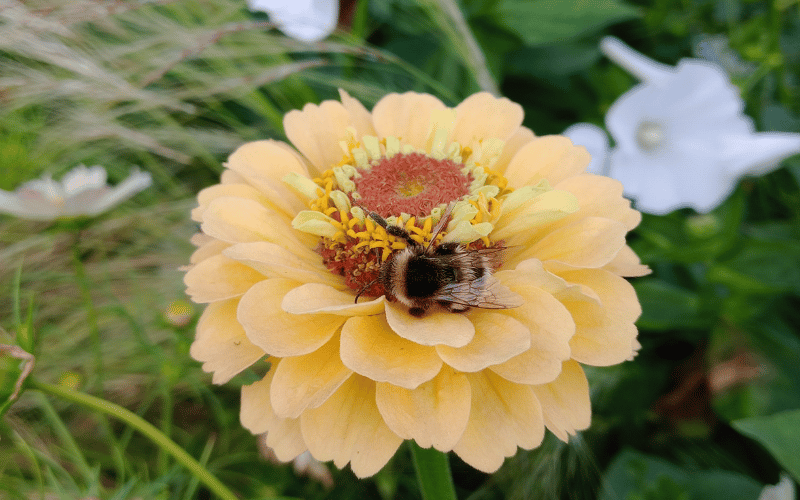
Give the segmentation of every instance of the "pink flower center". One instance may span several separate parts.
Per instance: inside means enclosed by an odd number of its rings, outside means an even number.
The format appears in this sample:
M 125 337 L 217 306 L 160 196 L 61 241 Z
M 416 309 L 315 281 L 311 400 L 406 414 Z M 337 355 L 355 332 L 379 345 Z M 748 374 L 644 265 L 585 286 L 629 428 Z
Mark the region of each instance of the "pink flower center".
M 460 172 L 463 165 L 448 159 L 437 160 L 421 153 L 397 154 L 389 158 L 384 158 L 359 178 L 355 179 L 356 191 L 362 196 L 358 203 L 366 209 L 374 211 L 383 217 L 405 213 L 419 217 L 427 216 L 435 207 L 458 199 L 468 194 L 472 176 Z

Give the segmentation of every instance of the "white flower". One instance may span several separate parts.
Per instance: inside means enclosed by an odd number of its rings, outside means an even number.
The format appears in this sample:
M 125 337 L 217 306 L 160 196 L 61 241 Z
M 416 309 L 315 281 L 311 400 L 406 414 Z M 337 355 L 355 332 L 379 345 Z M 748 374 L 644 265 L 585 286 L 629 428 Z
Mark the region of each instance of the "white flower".
M 610 168 L 609 161 L 609 141 L 607 135 L 603 129 L 593 124 L 587 123 L 581 123 L 570 126 L 562 134 L 570 139 L 575 145 L 584 146 L 591 156 L 591 161 L 586 172 L 601 175 L 608 176 L 608 172 Z
M 339 4 L 338 0 L 247 0 L 249 9 L 253 11 L 262 11 L 267 13 L 280 30 L 290 37 L 308 43 L 320 41 L 330 35 L 336 27 L 338 18 Z
M 100 166 L 87 167 L 81 164 L 64 175 L 60 182 L 53 180 L 50 175 L 25 183 L 14 192 L 0 191 L 0 211 L 26 219 L 43 220 L 53 220 L 58 218 L 97 215 L 124 201 L 152 184 L 151 174 L 135 169 L 127 179 L 112 189 L 106 183 L 106 170 Z
M 779 482 L 775 485 L 769 485 L 763 488 L 759 497 L 758 500 L 795 500 L 796 498 L 795 489 L 793 481 L 787 474 L 782 473 Z
M 776 168 L 780 161 L 800 151 L 800 134 L 772 132 L 756 133 L 751 119 L 743 114 L 744 103 L 724 71 L 713 63 L 695 59 L 682 59 L 676 68 L 656 62 L 635 51 L 614 37 L 605 37 L 601 43 L 601 49 L 607 56 L 643 82 L 620 97 L 611 107 L 606 116 L 606 125 L 616 144 L 610 153 L 607 175 L 622 181 L 627 195 L 636 199 L 638 210 L 656 214 L 665 214 L 682 207 L 690 207 L 701 213 L 709 212 L 728 197 L 742 176 L 764 174 Z M 595 155 L 604 155 L 600 128 L 594 130 L 582 129 L 576 144 L 585 145 Z

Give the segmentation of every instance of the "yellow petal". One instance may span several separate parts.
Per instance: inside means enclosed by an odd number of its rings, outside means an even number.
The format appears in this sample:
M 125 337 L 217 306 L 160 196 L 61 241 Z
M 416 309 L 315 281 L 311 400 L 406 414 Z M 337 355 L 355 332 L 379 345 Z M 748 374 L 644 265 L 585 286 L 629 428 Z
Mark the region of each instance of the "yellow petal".
M 589 287 L 600 299 L 601 305 L 587 296 L 582 301 L 574 298 L 559 298 L 570 312 L 576 324 L 576 333 L 570 341 L 572 358 L 584 364 L 599 366 L 606 366 L 620 363 L 628 359 L 633 355 L 637 330 L 634 323 L 641 313 L 641 309 L 632 286 L 624 279 L 604 270 L 598 269 L 584 269 L 559 273 L 570 283 L 580 283 Z
M 465 375 L 457 372 L 445 366 L 436 377 L 412 390 L 385 383 L 378 383 L 376 399 L 378 408 L 385 421 L 391 430 L 403 439 L 413 439 L 423 448 L 433 447 L 444 452 L 450 451 L 461 437 L 466 427 L 469 415 L 471 396 L 470 385 Z
M 358 316 L 379 314 L 383 312 L 385 299 L 381 297 L 367 302 L 354 303 L 354 295 L 352 291 L 344 292 L 327 285 L 316 283 L 308 283 L 289 292 L 285 297 L 282 304 L 283 310 L 292 314 L 314 314 L 325 313 L 346 316 Z
M 216 384 L 223 384 L 265 356 L 265 352 L 250 342 L 246 336 L 244 330 L 238 322 L 236 316 L 236 311 L 239 299 L 232 299 L 208 305 L 198 321 L 196 335 L 190 349 L 190 355 L 195 359 L 203 363 L 202 367 L 204 371 L 213 373 L 212 381 Z
M 540 227 L 569 215 L 578 209 L 578 200 L 573 194 L 566 191 L 552 190 L 534 197 L 524 203 L 518 208 L 502 216 L 495 226 L 493 238 L 508 240 L 510 245 L 517 245 L 526 247 L 530 245 L 529 240 L 538 240 L 536 230 Z
M 403 94 L 390 94 L 382 98 L 375 106 L 373 110 L 373 122 L 379 138 L 390 136 L 398 137 L 403 143 L 410 144 L 420 150 L 425 147 L 431 127 L 431 112 L 446 108 L 437 98 L 428 94 L 422 94 L 411 92 L 407 92 Z
M 546 235 L 521 254 L 520 259 L 535 257 L 542 261 L 555 261 L 574 267 L 598 268 L 608 264 L 617 254 L 625 244 L 625 236 L 627 231 L 624 225 L 618 222 L 597 217 L 589 217 L 558 229 Z
M 192 264 L 196 264 L 206 259 L 220 254 L 224 249 L 229 247 L 230 243 L 208 237 L 208 241 L 202 244 L 191 256 L 190 261 Z
M 262 281 L 251 288 L 241 299 L 238 309 L 237 316 L 251 342 L 270 354 L 279 357 L 304 355 L 314 351 L 326 343 L 345 321 L 344 317 L 326 314 L 310 315 L 295 315 L 284 312 L 280 306 L 284 296 L 301 283 L 279 278 Z
M 218 255 L 208 258 L 193 266 L 183 278 L 187 288 L 186 292 L 194 302 L 201 303 L 212 302 L 241 296 L 255 284 L 265 279 L 265 276 L 248 266 L 242 264 L 223 255 Z
M 335 336 L 323 346 L 314 352 L 307 355 L 283 358 L 276 371 L 270 388 L 272 408 L 279 417 L 286 418 L 297 418 L 305 410 L 310 407 L 317 407 L 326 401 L 352 374 L 351 370 L 344 366 L 339 357 L 339 339 Z
M 269 204 L 269 200 L 255 188 L 246 184 L 217 184 L 202 190 L 198 193 L 198 207 L 192 210 L 191 214 L 192 220 L 199 222 L 203 221 L 202 215 L 214 199 L 225 197 L 231 197 L 249 199 L 257 202 L 263 205 Z
M 550 136 L 537 137 L 520 149 L 510 162 L 504 174 L 512 186 L 534 185 L 543 179 L 548 180 L 550 184 L 554 185 L 567 178 L 583 173 L 591 158 L 585 148 L 574 146 L 568 138 L 561 136 Z
M 523 282 L 511 283 L 506 282 L 507 286 L 524 298 L 524 305 L 504 312 L 524 324 L 530 330 L 531 340 L 529 349 L 503 363 L 490 367 L 491 370 L 510 381 L 522 384 L 540 384 L 547 383 L 555 379 L 561 371 L 562 362 L 570 358 L 569 342 L 575 332 L 575 324 L 568 310 L 549 293 L 532 284 Z
M 462 437 L 453 449 L 459 457 L 473 467 L 487 473 L 492 473 L 502 465 L 504 458 L 513 456 L 518 446 L 528 450 L 540 445 L 544 435 L 544 427 L 541 407 L 535 396 L 531 386 L 512 383 L 488 371 L 484 371 L 467 375 L 471 386 L 471 405 L 469 421 Z
M 430 311 L 421 318 L 410 315 L 407 307 L 395 302 L 386 302 L 386 320 L 394 332 L 401 337 L 417 344 L 428 346 L 440 344 L 455 347 L 461 347 L 468 344 L 473 338 L 475 334 L 475 328 L 470 320 L 463 315 L 440 311 Z
M 371 113 L 364 107 L 362 103 L 350 96 L 346 91 L 339 89 L 340 99 L 342 104 L 349 114 L 351 123 L 356 130 L 359 138 L 365 135 L 375 136 L 376 132 L 373 125 Z
M 602 268 L 619 276 L 630 277 L 638 277 L 647 275 L 652 272 L 648 266 L 642 264 L 639 258 L 629 246 L 625 245 L 620 250 L 614 258 Z
M 302 258 L 307 254 L 309 248 L 313 248 L 318 242 L 318 238 L 295 231 L 286 218 L 256 202 L 248 199 L 226 197 L 213 200 L 203 214 L 204 220 L 201 227 L 206 234 L 223 241 L 231 243 L 239 243 L 265 241 L 283 246 Z
M 508 138 L 504 146 L 501 154 L 492 168 L 503 175 L 507 169 L 511 161 L 520 149 L 533 140 L 536 136 L 531 130 L 521 125 L 512 136 Z
M 553 228 L 565 226 L 583 218 L 593 216 L 614 220 L 623 224 L 629 230 L 635 228 L 641 220 L 641 213 L 631 208 L 630 201 L 624 198 L 622 184 L 617 180 L 602 176 L 590 174 L 582 174 L 562 180 L 553 188 L 572 192 L 579 201 L 579 209 L 574 213 L 559 220 L 553 224 Z
M 394 454 L 402 442 L 401 438 L 392 432 L 382 419 L 375 402 L 375 383 L 363 377 L 353 375 L 324 403 L 319 407 L 306 410 L 300 418 L 303 437 L 311 453 L 317 460 L 324 461 L 332 460 L 337 467 L 342 468 L 349 462 L 355 475 L 361 478 L 373 475 L 379 471 Z
M 342 328 L 340 352 L 343 363 L 355 372 L 380 382 L 387 382 L 406 388 L 412 389 L 433 378 L 441 370 L 442 362 L 433 347 L 417 344 L 400 337 L 394 333 L 381 315 L 363 316 L 349 318 Z
M 299 419 L 280 418 L 275 415 L 270 404 L 270 387 L 276 368 L 275 364 L 279 360 L 273 360 L 273 365 L 265 377 L 260 381 L 242 387 L 240 420 L 243 426 L 255 434 L 267 432 L 266 445 L 273 449 L 278 460 L 286 462 L 295 458 L 307 449 L 301 433 Z
M 472 310 L 468 315 L 474 326 L 476 334 L 473 340 L 464 347 L 456 348 L 445 345 L 437 345 L 436 350 L 443 361 L 457 370 L 465 372 L 476 372 L 489 366 L 501 363 L 525 351 L 530 347 L 531 337 L 530 329 L 512 317 L 501 313 L 478 310 Z
M 267 201 L 268 205 L 289 217 L 305 207 L 304 201 L 281 180 L 288 173 L 309 176 L 306 168 L 290 150 L 282 142 L 270 140 L 263 140 L 247 143 L 241 146 L 229 157 L 226 164 L 227 168 L 240 174 L 246 181 L 260 192 Z
M 320 258 L 316 252 L 300 247 L 295 251 L 305 253 L 305 258 L 300 258 L 294 253 L 290 252 L 282 246 L 266 242 L 253 242 L 251 243 L 239 243 L 224 250 L 223 254 L 256 270 L 268 278 L 285 278 L 301 282 L 320 282 L 332 285 L 343 286 L 342 280 L 331 273 L 319 262 Z
M 339 143 L 347 138 L 347 127 L 351 125 L 349 113 L 341 103 L 336 101 L 325 101 L 318 105 L 309 103 L 304 106 L 302 110 L 293 110 L 286 114 L 283 122 L 286 135 L 294 146 L 304 155 L 317 171 L 310 176 L 315 177 L 340 162 L 344 155 Z
M 220 184 L 247 184 L 247 180 L 242 176 L 236 172 L 232 170 L 226 169 L 221 173 L 220 178 Z
M 466 147 L 474 147 L 483 140 L 494 138 L 504 141 L 514 135 L 522 124 L 524 112 L 521 106 L 505 98 L 498 98 L 486 92 L 480 92 L 472 95 L 460 103 L 456 108 L 456 121 L 452 136 L 453 140 Z
M 545 385 L 534 386 L 533 389 L 541 404 L 545 424 L 550 431 L 563 441 L 567 442 L 570 435 L 574 435 L 576 431 L 583 430 L 589 427 L 591 420 L 591 408 L 588 382 L 581 366 L 575 360 L 565 361 L 559 377 L 552 382 Z

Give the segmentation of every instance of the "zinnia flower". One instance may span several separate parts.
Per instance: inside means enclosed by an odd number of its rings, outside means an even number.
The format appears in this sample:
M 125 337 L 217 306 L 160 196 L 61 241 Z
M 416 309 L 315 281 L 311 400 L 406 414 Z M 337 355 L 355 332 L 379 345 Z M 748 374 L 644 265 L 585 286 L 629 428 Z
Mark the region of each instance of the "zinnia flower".
M 339 13 L 339 0 L 248 0 L 249 9 L 255 11 L 262 11 L 268 13 L 271 21 L 275 23 L 280 30 L 290 37 L 308 43 L 320 41 L 330 35 L 336 27 Z
M 608 175 L 623 182 L 626 194 L 635 199 L 637 208 L 648 213 L 665 214 L 682 207 L 690 207 L 702 213 L 712 210 L 730 195 L 740 178 L 746 175 L 762 175 L 775 169 L 784 158 L 800 152 L 800 133 L 756 132 L 752 120 L 743 114 L 744 102 L 724 70 L 717 65 L 704 60 L 682 59 L 676 68 L 656 62 L 635 51 L 614 37 L 606 37 L 601 42 L 601 49 L 609 58 L 643 81 L 613 103 L 606 116 L 606 125 L 616 144 L 610 155 Z
M 87 167 L 80 165 L 64 175 L 60 182 L 54 181 L 50 175 L 25 183 L 14 192 L 0 191 L 0 211 L 26 219 L 43 220 L 52 220 L 60 218 L 97 215 L 126 200 L 151 185 L 152 181 L 150 174 L 136 170 L 125 180 L 113 189 L 106 184 L 106 170 L 101 166 Z
M 478 470 L 493 472 L 518 448 L 531 449 L 541 444 L 546 426 L 561 440 L 590 425 L 589 387 L 581 365 L 608 366 L 631 359 L 639 346 L 634 322 L 641 312 L 634 290 L 622 276 L 640 276 L 648 272 L 625 242 L 626 233 L 639 223 L 640 216 L 622 196 L 622 186 L 614 179 L 583 173 L 590 159 L 585 149 L 560 136 L 537 137 L 522 124 L 523 108 L 508 100 L 479 92 L 451 110 L 430 94 L 387 94 L 371 111 L 342 91 L 341 100 L 312 104 L 284 116 L 285 132 L 294 147 L 272 139 L 244 144 L 229 159 L 220 184 L 201 190 L 193 217 L 202 227 L 185 281 L 192 300 L 208 304 L 199 321 L 191 353 L 221 384 L 265 357 L 270 366 L 265 378 L 242 388 L 241 423 L 255 434 L 267 433 L 267 443 L 284 462 L 308 450 L 314 458 L 343 467 L 349 462 L 357 477 L 370 476 L 382 468 L 405 439 L 413 439 L 422 447 L 454 452 Z M 469 252 L 504 253 L 493 275 L 500 287 L 522 300 L 508 309 L 472 308 L 460 314 L 434 307 L 417 318 L 376 280 L 382 267 L 408 244 L 368 217 L 373 210 L 391 225 L 402 225 L 419 244 L 461 244 Z M 434 243 L 432 231 L 449 206 L 452 216 Z

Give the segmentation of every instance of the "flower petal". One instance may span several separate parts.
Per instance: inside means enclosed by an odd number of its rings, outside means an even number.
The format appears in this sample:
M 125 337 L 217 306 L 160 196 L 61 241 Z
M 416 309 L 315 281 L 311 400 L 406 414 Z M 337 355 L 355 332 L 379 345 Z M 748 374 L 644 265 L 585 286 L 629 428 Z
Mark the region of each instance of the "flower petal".
M 279 278 L 262 281 L 254 286 L 241 298 L 237 314 L 238 320 L 244 328 L 250 341 L 272 355 L 281 357 L 307 354 L 319 348 L 329 340 L 344 322 L 345 318 L 328 314 L 308 315 L 295 315 L 284 312 L 280 306 L 284 296 L 301 283 Z
M 215 239 L 204 234 L 209 240 L 203 242 L 191 256 L 190 261 L 191 264 L 196 264 L 211 257 L 218 255 L 225 249 L 231 246 L 230 243 Z
M 282 246 L 266 242 L 253 242 L 251 243 L 240 243 L 225 249 L 223 254 L 256 270 L 268 278 L 276 278 L 280 277 L 302 282 L 320 282 L 334 285 L 343 286 L 341 280 L 332 274 L 322 265 L 318 263 L 319 254 L 300 246 L 296 251 L 305 253 L 304 258 L 299 257 Z
M 286 217 L 291 218 L 298 211 L 306 208 L 305 202 L 281 180 L 289 173 L 308 176 L 308 171 L 286 144 L 278 141 L 268 140 L 248 142 L 240 147 L 227 159 L 226 168 L 239 173 L 247 182 L 260 191 L 267 200 L 270 207 L 283 213 Z
M 534 386 L 533 389 L 541 405 L 545 424 L 550 431 L 563 441 L 567 442 L 569 435 L 573 435 L 579 430 L 587 429 L 591 421 L 591 408 L 588 381 L 579 363 L 573 360 L 564 362 L 560 375 L 554 381 L 545 385 Z
M 529 349 L 503 363 L 490 367 L 491 370 L 510 381 L 522 384 L 540 384 L 547 383 L 555 379 L 562 369 L 562 362 L 570 358 L 569 342 L 575 332 L 575 324 L 568 310 L 549 293 L 531 283 L 520 280 L 516 282 L 506 282 L 507 286 L 524 298 L 524 305 L 504 312 L 529 328 L 531 337 Z
M 540 444 L 544 436 L 544 427 L 541 407 L 533 392 L 531 386 L 512 383 L 489 371 L 467 374 L 471 387 L 472 398 L 469 421 L 462 437 L 453 449 L 461 459 L 473 467 L 487 473 L 492 473 L 502 465 L 504 458 L 512 456 L 517 451 L 517 446 L 527 449 L 532 449 Z
M 310 407 L 318 407 L 328 399 L 351 375 L 353 371 L 344 366 L 339 356 L 339 337 L 334 337 L 315 352 L 306 355 L 283 358 L 276 371 L 270 388 L 271 396 L 271 403 L 276 415 L 282 418 L 297 418 L 305 410 Z
M 489 366 L 501 363 L 525 351 L 530 347 L 531 333 L 527 327 L 512 317 L 503 313 L 475 310 L 471 310 L 468 315 L 474 326 L 476 334 L 473 340 L 464 347 L 456 348 L 445 345 L 437 345 L 436 350 L 443 361 L 457 370 L 465 372 L 476 372 Z
M 256 283 L 265 279 L 264 275 L 253 269 L 223 255 L 215 255 L 204 260 L 193 266 L 183 278 L 187 288 L 186 292 L 194 302 L 199 303 L 213 302 L 240 296 L 246 292 Z
M 582 300 L 575 297 L 558 297 L 570 312 L 576 324 L 576 334 L 571 338 L 570 345 L 573 359 L 587 365 L 606 366 L 618 364 L 632 357 L 637 331 L 634 323 L 641 313 L 641 309 L 632 286 L 624 279 L 602 269 L 582 269 L 557 273 L 569 282 L 582 284 L 589 287 L 600 299 L 600 305 L 588 295 Z
M 361 478 L 370 476 L 378 472 L 394 454 L 402 442 L 401 438 L 392 432 L 382 419 L 375 402 L 375 383 L 368 379 L 355 375 L 347 380 L 328 400 L 319 407 L 306 410 L 300 418 L 303 437 L 311 453 L 317 460 L 324 461 L 332 460 L 337 467 L 341 468 L 349 462 L 355 475 Z
M 405 388 L 412 389 L 433 378 L 441 370 L 442 362 L 433 347 L 417 344 L 400 337 L 393 332 L 381 315 L 361 316 L 349 318 L 342 328 L 340 352 L 343 363 L 357 373 L 379 382 L 388 382 Z
M 444 452 L 451 451 L 461 437 L 467 425 L 471 402 L 471 388 L 466 376 L 445 366 L 436 377 L 412 390 L 385 383 L 377 383 L 376 399 L 377 406 L 384 420 L 392 431 L 404 439 L 413 439 L 423 448 L 433 447 Z
M 536 230 L 575 212 L 579 207 L 579 202 L 573 194 L 563 190 L 551 190 L 524 201 L 521 206 L 514 208 L 508 214 L 504 213 L 500 220 L 496 223 L 492 236 L 496 239 L 508 240 L 510 245 L 525 248 L 530 245 L 529 240 L 538 241 L 541 237 Z
M 294 146 L 301 152 L 317 170 L 311 173 L 313 177 L 336 165 L 345 156 L 338 142 L 347 139 L 346 127 L 350 126 L 350 116 L 346 109 L 339 101 L 325 101 L 318 105 L 309 103 L 304 106 L 302 111 L 294 110 L 286 114 L 283 122 L 286 135 Z
M 344 107 L 350 115 L 350 120 L 358 134 L 358 139 L 366 135 L 376 136 L 376 132 L 372 120 L 372 114 L 365 108 L 361 102 L 350 96 L 344 89 L 339 89 L 340 99 Z
M 647 275 L 651 273 L 650 267 L 642 264 L 639 258 L 629 246 L 625 245 L 620 250 L 613 260 L 607 264 L 602 268 L 619 276 L 630 277 L 638 277 Z
M 546 235 L 523 252 L 519 259 L 535 257 L 543 261 L 554 261 L 576 267 L 596 268 L 605 265 L 611 261 L 625 244 L 625 236 L 627 231 L 624 225 L 618 222 L 598 217 L 587 217 L 565 227 L 560 228 Z
M 252 200 L 232 197 L 226 197 L 213 200 L 203 214 L 203 221 L 201 228 L 205 233 L 220 240 L 232 243 L 237 243 L 265 241 L 281 245 L 301 257 L 307 254 L 308 249 L 314 247 L 318 242 L 317 238 L 294 230 L 284 217 Z
M 510 162 L 520 149 L 533 140 L 536 136 L 531 130 L 521 125 L 514 134 L 506 140 L 501 154 L 495 163 L 492 168 L 504 175 Z
M 574 146 L 567 137 L 550 135 L 536 138 L 520 149 L 511 161 L 505 173 L 505 177 L 509 180 L 510 184 L 518 187 L 526 185 L 535 185 L 544 178 L 553 186 L 565 179 L 584 172 L 591 159 L 591 157 L 585 148 Z
M 255 201 L 262 205 L 266 205 L 270 202 L 265 196 L 252 186 L 245 184 L 217 184 L 202 190 L 198 193 L 198 206 L 191 211 L 192 220 L 199 222 L 203 222 L 202 214 L 207 209 L 209 204 L 218 198 L 229 197 L 248 199 Z
M 619 181 L 606 177 L 588 174 L 582 174 L 564 180 L 556 185 L 555 189 L 567 191 L 574 194 L 580 203 L 577 211 L 558 220 L 551 224 L 553 228 L 565 226 L 580 219 L 591 216 L 601 217 L 619 222 L 625 225 L 626 229 L 630 230 L 636 227 L 641 220 L 641 214 L 632 208 L 629 200 L 623 198 L 623 186 Z
M 195 359 L 203 363 L 203 370 L 213 373 L 212 382 L 216 384 L 223 384 L 266 355 L 262 349 L 252 344 L 248 339 L 243 328 L 239 324 L 236 318 L 236 310 L 240 300 L 232 299 L 213 303 L 208 305 L 198 321 L 196 335 L 190 349 L 190 355 Z
M 428 94 L 421 94 L 413 92 L 407 92 L 403 94 L 390 94 L 382 98 L 373 109 L 373 122 L 379 138 L 384 138 L 390 136 L 400 138 L 402 142 L 410 144 L 416 148 L 421 149 L 425 147 L 431 128 L 431 113 L 435 110 L 445 109 L 444 104 L 435 97 Z
M 270 387 L 276 368 L 274 364 L 280 362 L 273 359 L 273 366 L 263 379 L 250 385 L 243 386 L 241 392 L 241 403 L 240 420 L 242 425 L 256 435 L 267 432 L 266 445 L 273 449 L 278 460 L 288 462 L 307 450 L 301 431 L 299 419 L 280 418 L 275 415 L 270 404 Z
M 602 128 L 590 123 L 578 123 L 567 128 L 561 135 L 569 138 L 575 146 L 582 146 L 586 148 L 591 157 L 591 161 L 587 168 L 587 172 L 600 175 L 606 175 L 608 172 L 608 163 L 609 141 L 608 136 Z
M 639 79 L 643 81 L 657 82 L 668 78 L 676 72 L 673 67 L 655 61 L 634 50 L 615 37 L 607 36 L 601 40 L 600 46 L 601 50 L 605 55 Z
M 473 338 L 475 334 L 475 329 L 471 321 L 463 315 L 440 311 L 432 311 L 420 318 L 409 314 L 408 308 L 398 303 L 386 302 L 386 320 L 394 332 L 401 337 L 417 344 L 428 346 L 440 344 L 455 347 L 462 347 L 468 344 Z
M 283 310 L 292 314 L 311 314 L 326 313 L 347 316 L 359 316 L 381 314 L 384 309 L 384 300 L 383 296 L 367 302 L 354 303 L 354 297 L 352 292 L 344 292 L 327 285 L 316 283 L 308 283 L 292 290 L 284 298 L 282 304 Z
M 106 191 L 100 198 L 96 199 L 89 210 L 84 213 L 93 214 L 99 214 L 124 201 L 147 188 L 152 184 L 152 178 L 150 173 L 140 171 L 135 168 L 125 180 L 114 187 Z M 101 167 L 95 166 L 94 169 L 101 169 L 103 173 L 101 178 L 105 179 L 105 170 Z
M 505 141 L 516 133 L 522 123 L 524 112 L 521 106 L 505 98 L 498 98 L 487 92 L 481 92 L 469 96 L 456 107 L 456 119 L 455 126 L 452 132 L 452 139 L 464 147 L 474 147 L 484 140 L 493 138 Z

